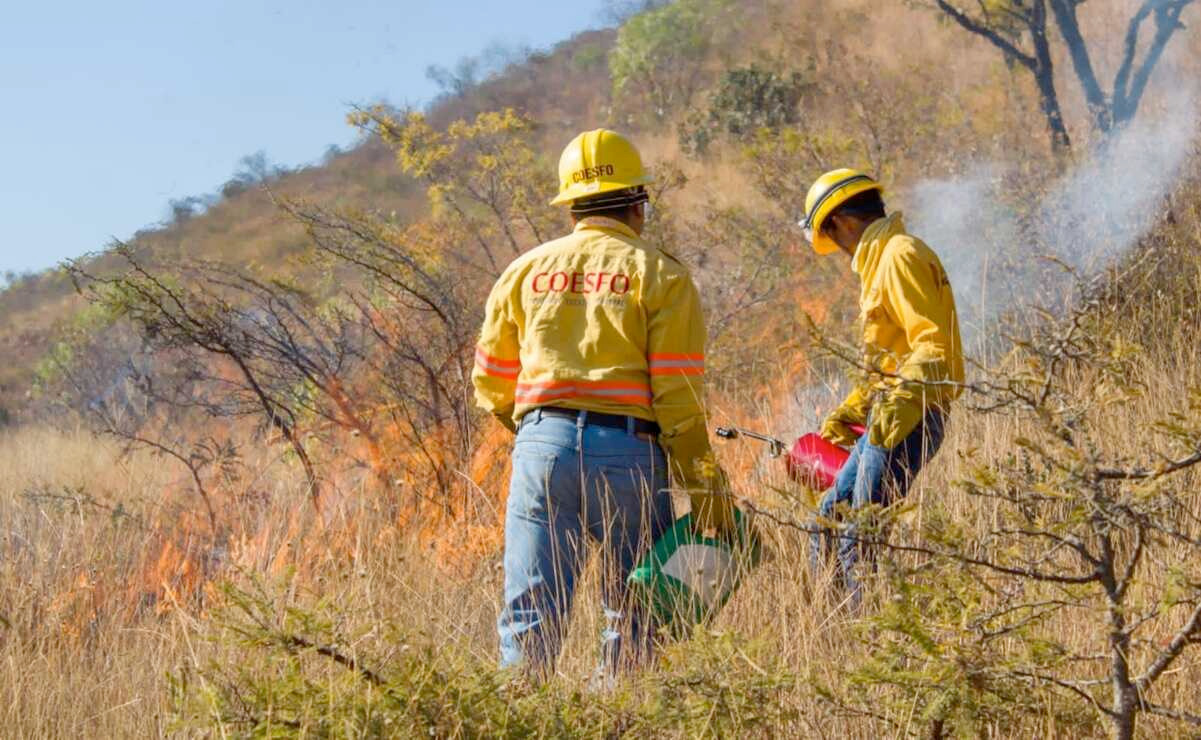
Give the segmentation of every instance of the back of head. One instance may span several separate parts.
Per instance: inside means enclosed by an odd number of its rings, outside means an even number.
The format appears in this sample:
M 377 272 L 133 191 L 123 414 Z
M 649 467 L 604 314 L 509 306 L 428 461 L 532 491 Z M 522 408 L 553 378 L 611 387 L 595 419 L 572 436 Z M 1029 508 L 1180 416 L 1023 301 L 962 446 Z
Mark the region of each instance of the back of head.
M 828 215 L 833 216 L 855 217 L 870 222 L 886 216 L 885 204 L 880 189 L 871 189 L 852 196 L 843 202 Z
M 624 221 L 628 220 L 630 208 L 649 201 L 649 197 L 644 185 L 611 192 L 602 195 L 574 200 L 569 207 L 572 215 L 578 218 L 590 216 L 600 216 L 612 218 Z

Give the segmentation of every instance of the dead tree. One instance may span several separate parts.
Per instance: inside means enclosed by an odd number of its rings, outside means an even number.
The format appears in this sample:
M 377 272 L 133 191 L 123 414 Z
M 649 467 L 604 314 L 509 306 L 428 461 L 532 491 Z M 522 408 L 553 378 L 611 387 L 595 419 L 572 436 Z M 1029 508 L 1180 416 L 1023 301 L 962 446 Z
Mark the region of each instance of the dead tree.
M 352 338 L 328 334 L 328 327 L 316 328 L 308 311 L 302 310 L 303 298 L 284 285 L 267 283 L 218 264 L 194 261 L 168 269 L 150 263 L 127 244 L 117 243 L 110 252 L 124 262 L 125 271 L 114 276 L 94 274 L 83 260 L 70 263 L 67 268 L 78 290 L 117 318 L 134 324 L 153 353 L 188 358 L 206 395 L 179 396 L 179 386 L 173 387 L 171 399 L 175 405 L 204 407 L 214 416 L 256 417 L 287 441 L 304 471 L 315 508 L 321 510 L 320 479 L 304 444 L 300 424 L 301 417 L 317 409 L 308 392 L 312 388 L 328 392 L 339 375 L 346 372 Z
M 1089 48 L 1081 30 L 1077 10 L 1086 0 L 1000 0 L 976 3 L 975 10 L 966 9 L 966 3 L 949 0 L 935 0 L 935 5 L 944 15 L 969 32 L 987 40 L 1002 53 L 1008 63 L 1019 65 L 1029 71 L 1038 87 L 1040 103 L 1054 150 L 1067 151 L 1072 146 L 1059 101 L 1050 36 L 1050 18 L 1066 45 L 1079 84 L 1089 105 L 1093 129 L 1105 134 L 1135 117 L 1150 77 L 1172 36 L 1183 27 L 1179 16 L 1194 0 L 1144 0 L 1127 23 L 1123 55 L 1108 94 L 1102 89 L 1095 72 Z M 1140 32 L 1148 19 L 1153 19 L 1155 29 L 1140 58 L 1139 49 Z

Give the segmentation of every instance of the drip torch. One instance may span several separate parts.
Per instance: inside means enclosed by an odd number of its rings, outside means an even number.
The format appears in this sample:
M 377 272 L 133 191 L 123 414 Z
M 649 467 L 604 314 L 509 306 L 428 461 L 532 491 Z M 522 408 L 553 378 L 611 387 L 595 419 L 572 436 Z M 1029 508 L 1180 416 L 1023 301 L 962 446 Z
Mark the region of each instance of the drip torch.
M 798 438 L 790 447 L 783 441 L 768 435 L 737 427 L 717 427 L 716 432 L 718 437 L 729 440 L 743 437 L 765 443 L 769 446 L 769 454 L 774 458 L 783 456 L 788 474 L 791 479 L 816 491 L 821 491 L 831 487 L 839 471 L 849 456 L 849 451 L 827 441 L 815 433 L 808 433 Z M 858 425 L 850 427 L 861 436 L 865 429 Z

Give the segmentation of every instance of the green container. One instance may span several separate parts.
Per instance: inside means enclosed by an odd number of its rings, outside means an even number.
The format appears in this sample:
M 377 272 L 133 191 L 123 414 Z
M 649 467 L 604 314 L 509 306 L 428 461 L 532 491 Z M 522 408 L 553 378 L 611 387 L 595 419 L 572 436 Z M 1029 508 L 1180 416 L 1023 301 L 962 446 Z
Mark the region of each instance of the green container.
M 660 627 L 667 626 L 674 634 L 682 634 L 714 616 L 728 600 L 746 574 L 761 559 L 761 547 L 750 527 L 746 517 L 735 510 L 736 527 L 732 537 L 708 537 L 694 531 L 690 514 L 679 519 L 654 545 L 628 577 L 627 582 L 634 597 L 646 605 Z

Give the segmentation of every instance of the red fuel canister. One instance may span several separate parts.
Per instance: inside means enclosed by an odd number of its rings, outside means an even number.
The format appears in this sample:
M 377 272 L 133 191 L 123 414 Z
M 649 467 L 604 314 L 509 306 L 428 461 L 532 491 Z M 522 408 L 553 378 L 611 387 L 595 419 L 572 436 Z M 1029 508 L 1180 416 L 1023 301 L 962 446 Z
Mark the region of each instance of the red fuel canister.
M 808 433 L 797 439 L 785 460 L 788 473 L 791 479 L 816 491 L 823 491 L 833 486 L 836 476 L 849 457 L 849 451 L 827 441 L 815 433 Z M 860 434 L 865 430 L 854 425 L 853 430 Z

